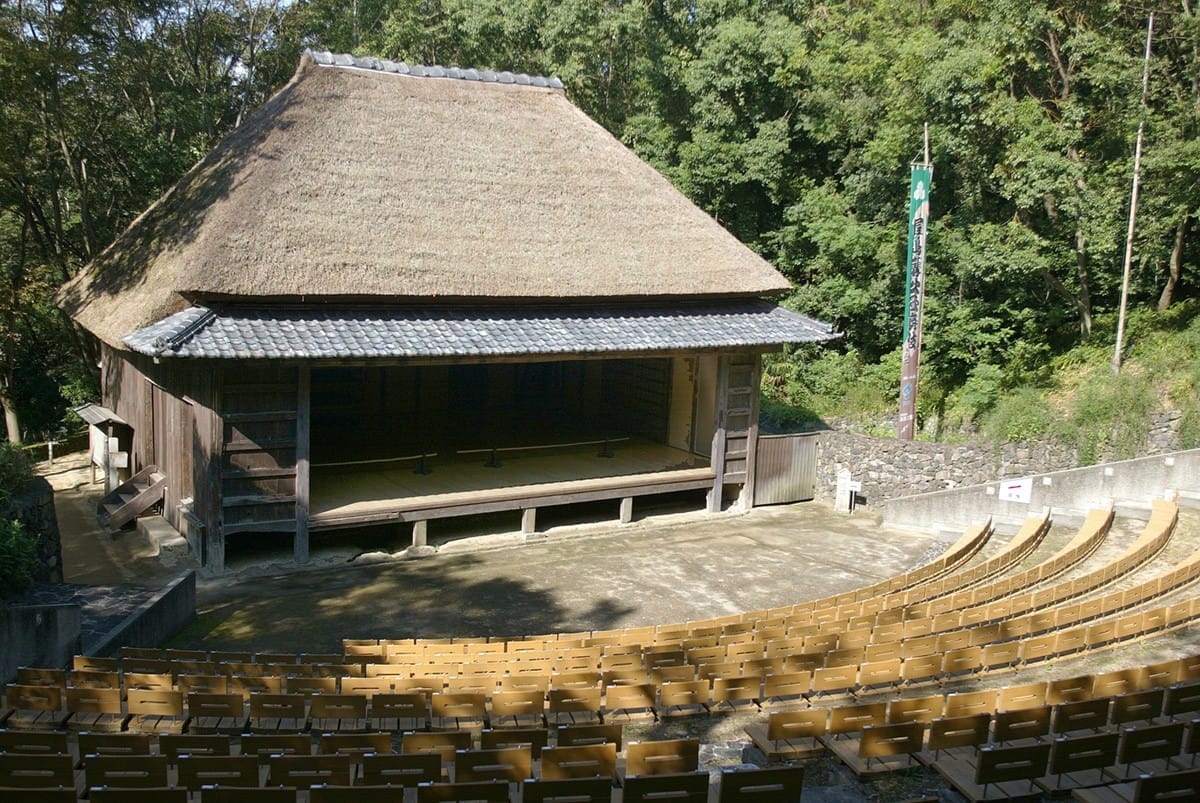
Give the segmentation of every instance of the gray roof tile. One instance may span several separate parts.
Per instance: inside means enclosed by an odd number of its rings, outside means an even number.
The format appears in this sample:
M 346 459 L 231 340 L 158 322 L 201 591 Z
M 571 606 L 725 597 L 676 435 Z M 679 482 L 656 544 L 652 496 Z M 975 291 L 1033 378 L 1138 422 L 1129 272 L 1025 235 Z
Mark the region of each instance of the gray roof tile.
M 438 309 L 361 307 L 317 308 L 224 305 L 194 306 L 126 336 L 122 341 L 133 351 L 158 357 L 312 359 L 540 356 L 618 352 L 649 353 L 674 350 L 764 346 L 825 341 L 839 337 L 826 324 L 767 302 L 740 302 L 694 306 L 489 309 L 445 308 Z

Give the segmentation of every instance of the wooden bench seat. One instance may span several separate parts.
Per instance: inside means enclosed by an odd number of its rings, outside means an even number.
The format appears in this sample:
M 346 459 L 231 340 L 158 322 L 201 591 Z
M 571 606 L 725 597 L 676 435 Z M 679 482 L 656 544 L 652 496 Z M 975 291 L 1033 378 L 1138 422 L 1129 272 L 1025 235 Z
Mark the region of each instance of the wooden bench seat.
M 166 757 L 161 755 L 114 755 L 95 754 L 84 756 L 82 760 L 86 784 L 87 788 L 98 787 L 125 788 L 151 788 L 168 786 L 168 763 Z
M 4 720 L 4 726 L 10 729 L 31 730 L 55 730 L 63 727 L 71 714 L 66 705 L 66 695 L 64 687 L 21 684 L 9 684 L 5 691 L 5 703 L 7 710 Z
M 615 744 L 610 742 L 601 744 L 582 745 L 547 748 L 542 751 L 540 779 L 545 780 L 575 779 L 600 777 L 609 778 L 616 777 L 617 750 Z
M 1105 787 L 1076 790 L 1072 792 L 1072 797 L 1081 803 L 1162 803 L 1200 799 L 1200 770 L 1187 770 L 1144 776 L 1132 782 L 1117 784 Z
M 913 765 L 915 755 L 923 751 L 927 724 L 919 722 L 867 725 L 857 734 L 838 739 L 830 735 L 821 738 L 822 743 L 857 775 L 863 777 L 904 771 Z
M 417 788 L 417 803 L 462 803 L 484 801 L 491 803 L 507 803 L 509 799 L 509 783 L 501 781 L 487 781 L 481 782 L 420 784 Z
M 797 710 L 771 712 L 765 723 L 758 722 L 747 725 L 744 730 L 759 750 L 766 756 L 768 764 L 814 757 L 824 752 L 826 747 L 819 739 L 827 733 L 829 714 L 826 709 L 801 709 Z
M 247 787 L 260 785 L 259 760 L 253 755 L 226 756 L 218 755 L 182 755 L 177 759 L 177 773 L 178 785 L 192 792 L 200 792 L 205 785 L 239 786 Z
M 253 733 L 298 733 L 308 730 L 308 700 L 305 695 L 297 694 L 254 693 L 250 695 L 250 713 L 246 721 L 246 731 Z
M 522 786 L 522 803 L 546 803 L 550 801 L 571 801 L 571 803 L 611 803 L 613 784 L 611 777 L 582 778 L 550 780 L 540 779 L 528 780 Z
M 1046 775 L 1051 747 L 1050 743 L 1005 747 L 990 746 L 982 748 L 974 758 L 952 758 L 935 761 L 932 766 L 957 790 L 973 803 L 981 803 L 985 801 L 1040 800 L 1044 791 L 1033 782 Z
M 709 776 L 707 772 L 683 772 L 652 775 L 629 776 L 625 779 L 622 799 L 624 803 L 651 803 L 651 801 L 668 800 L 684 803 L 707 803 L 709 790 Z
M 718 803 L 754 803 L 758 801 L 765 803 L 798 803 L 801 799 L 805 771 L 803 765 L 747 770 L 740 769 L 723 771 L 720 775 L 719 784 Z
M 652 740 L 630 743 L 626 746 L 623 772 L 619 772 L 617 776 L 627 778 L 636 776 L 691 773 L 698 770 L 699 740 L 691 738 L 684 739 Z
M 515 784 L 533 776 L 532 749 L 527 746 L 456 751 L 454 767 L 454 782 L 470 782 L 502 780 Z
M 1059 737 L 1054 740 L 1046 776 L 1034 782 L 1050 795 L 1058 796 L 1076 789 L 1106 785 L 1112 781 L 1103 771 L 1115 763 L 1120 735 L 1113 732 L 1072 737 Z
M 76 773 L 75 760 L 69 753 L 62 753 L 38 755 L 28 754 L 6 754 L 0 754 L 0 789 L 67 789 L 77 796 L 80 790 L 84 788 L 82 773 Z

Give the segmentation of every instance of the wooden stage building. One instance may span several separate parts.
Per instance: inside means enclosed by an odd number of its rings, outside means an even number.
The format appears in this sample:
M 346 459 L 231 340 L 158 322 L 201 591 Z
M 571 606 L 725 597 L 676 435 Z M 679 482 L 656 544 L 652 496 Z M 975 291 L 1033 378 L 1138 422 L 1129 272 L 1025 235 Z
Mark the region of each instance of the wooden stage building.
M 307 559 L 310 531 L 411 521 L 416 546 L 433 518 L 520 510 L 522 529 L 533 531 L 539 507 L 612 499 L 614 516 L 628 521 L 637 497 L 704 489 L 711 511 L 731 497 L 753 504 L 761 355 L 785 344 L 831 340 L 830 327 L 774 303 L 791 288 L 786 279 L 673 189 L 667 181 L 571 104 L 555 79 L 401 64 L 309 52 L 292 81 L 219 145 L 59 294 L 62 307 L 101 341 L 103 405 L 131 426 L 130 472 L 163 478 L 163 515 L 188 535 L 207 569 L 223 570 L 226 550 L 270 531 L 291 533 L 298 562 Z

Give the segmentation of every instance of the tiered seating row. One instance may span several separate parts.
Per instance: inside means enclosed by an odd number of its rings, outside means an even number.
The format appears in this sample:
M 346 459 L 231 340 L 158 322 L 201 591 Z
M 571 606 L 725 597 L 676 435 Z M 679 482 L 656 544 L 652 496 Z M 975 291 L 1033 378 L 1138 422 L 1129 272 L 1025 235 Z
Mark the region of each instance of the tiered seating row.
M 871 726 L 932 722 L 944 718 L 984 716 L 990 718 L 997 713 L 1063 704 L 1101 701 L 1106 712 L 1112 702 L 1111 724 L 1116 725 L 1164 716 L 1175 717 L 1200 711 L 1200 654 L 1140 667 L 977 691 L 940 693 L 928 696 L 838 706 L 830 708 L 794 708 L 771 711 L 766 721 L 747 726 L 746 731 L 767 756 L 780 759 L 811 750 L 813 740 L 828 735 L 839 735 Z M 1097 727 L 1109 720 L 1105 719 L 1088 726 Z
M 551 730 L 459 731 L 405 734 L 397 746 L 388 734 L 322 735 L 315 744 L 307 735 L 243 736 L 239 741 L 223 736 L 80 734 L 76 743 L 68 742 L 66 732 L 0 732 L 0 796 L 36 800 L 56 794 L 72 801 L 86 790 L 91 800 L 136 800 L 135 788 L 162 795 L 157 800 L 187 800 L 187 794 L 216 799 L 221 790 L 239 800 L 257 800 L 259 791 L 284 789 L 282 799 L 295 800 L 299 789 L 311 800 L 405 800 L 405 789 L 416 789 L 416 800 L 489 800 L 510 801 L 564 799 L 637 801 L 663 798 L 704 801 L 710 800 L 710 774 L 699 769 L 699 741 L 690 738 L 624 744 L 620 727 L 576 727 Z M 803 777 L 803 767 L 728 771 L 718 773 L 712 797 L 719 802 L 741 800 L 799 800 Z
M 956 571 L 938 580 L 918 585 L 902 592 L 894 593 L 883 597 L 881 611 L 901 607 L 906 608 L 951 594 L 961 592 L 995 577 L 1009 569 L 1036 549 L 1041 543 L 1050 529 L 1049 511 L 1040 516 L 1029 517 L 1010 541 L 995 555 L 974 566 Z M 852 614 L 850 618 L 863 615 L 860 604 L 860 612 Z
M 933 766 L 971 800 L 989 799 L 986 788 L 1003 779 L 990 774 L 992 751 L 1002 751 L 1004 764 L 1024 766 L 1023 773 L 1002 780 L 1029 782 L 1041 793 L 1056 795 L 1075 789 L 1135 779 L 1148 772 L 1175 772 L 1193 767 L 1200 746 L 1200 656 L 1193 656 L 1143 667 L 981 691 L 858 704 L 827 709 L 781 710 L 745 730 L 771 761 L 805 758 L 828 749 L 861 776 L 904 770 L 915 762 Z M 1028 791 L 1002 783 L 991 791 L 1002 797 Z
M 181 729 L 198 705 L 221 704 L 232 729 L 240 729 L 255 717 L 270 721 L 272 714 L 265 706 L 275 706 L 275 717 L 289 719 L 288 729 L 303 730 L 317 708 L 316 720 L 374 720 L 374 705 L 400 706 L 433 719 L 449 717 L 450 706 L 460 707 L 454 715 L 484 722 L 512 717 L 553 722 L 704 713 L 748 707 L 783 705 L 845 693 L 867 693 L 1015 666 L 1116 643 L 1177 627 L 1200 617 L 1200 597 L 1193 600 L 1059 633 L 938 653 L 815 668 L 788 657 L 779 660 L 779 672 L 749 674 L 745 663 L 700 673 L 677 653 L 632 653 L 608 658 L 629 660 L 625 668 L 568 670 L 551 674 L 473 674 L 414 676 L 407 665 L 367 665 L 380 671 L 367 677 L 309 678 L 306 671 L 319 664 L 293 664 L 296 674 L 156 675 L 137 672 L 119 676 L 119 687 L 105 689 L 61 685 L 57 671 L 29 670 L 17 679 L 25 681 L 53 680 L 52 686 L 17 682 L 6 689 L 8 727 L 45 727 Z M 342 706 L 350 715 L 334 716 L 334 706 Z M 249 664 L 260 670 L 283 665 Z M 647 661 L 663 661 L 651 669 Z
M 1167 543 L 1172 535 L 1177 521 L 1177 508 L 1173 503 L 1156 503 L 1154 512 L 1140 536 L 1123 555 L 1099 568 L 1073 580 L 1017 596 L 1016 591 L 1033 585 L 1024 581 L 1030 578 L 1017 576 L 1022 581 L 1015 586 L 1003 580 L 972 593 L 969 603 L 966 594 L 943 598 L 940 604 L 920 604 L 904 608 L 903 618 L 883 623 L 876 619 L 877 639 L 883 641 L 893 637 L 902 621 L 901 637 L 925 628 L 929 632 L 938 632 L 939 618 L 956 612 L 960 620 L 969 624 L 980 624 L 1004 620 L 1014 615 L 1038 610 L 1089 594 L 1118 579 L 1152 559 Z M 855 619 L 826 621 L 822 625 L 821 632 L 838 631 L 857 623 Z M 1047 575 L 1061 569 L 1055 558 L 1045 564 L 1046 572 L 1037 567 L 1024 574 Z M 955 629 L 951 623 L 939 629 Z
M 917 636 L 893 643 L 873 644 L 876 632 L 817 634 L 790 642 L 782 625 L 761 628 L 761 621 L 726 624 L 717 632 L 690 631 L 691 638 L 678 641 L 678 632 L 649 629 L 643 634 L 664 643 L 647 645 L 565 646 L 579 641 L 459 642 L 383 642 L 368 645 L 376 654 L 352 656 L 359 659 L 387 658 L 389 664 L 361 663 L 363 681 L 385 677 L 387 685 L 346 682 L 358 675 L 348 655 L 310 656 L 259 653 L 253 661 L 211 661 L 215 658 L 247 658 L 243 655 L 174 656 L 173 663 L 160 652 L 125 650 L 121 663 L 126 673 L 118 684 L 102 670 L 88 669 L 82 679 L 50 678 L 63 692 L 55 699 L 25 683 L 8 690 L 14 725 L 27 727 L 64 713 L 92 728 L 128 726 L 113 721 L 151 718 L 154 727 L 183 719 L 182 696 L 189 692 L 281 695 L 286 691 L 306 701 L 284 698 L 275 703 L 293 706 L 289 720 L 309 715 L 310 697 L 349 692 L 427 693 L 430 705 L 450 694 L 473 694 L 479 699 L 477 717 L 493 716 L 497 698 L 503 714 L 515 694 L 530 716 L 622 716 L 632 712 L 667 715 L 782 703 L 795 699 L 864 692 L 955 678 L 1089 650 L 1185 624 L 1200 615 L 1200 601 L 1190 601 L 1067 629 L 1067 625 L 1128 610 L 1200 576 L 1200 553 L 1172 571 L 1127 591 L 1049 612 L 944 634 Z M 1122 567 L 1148 550 L 1157 550 L 1174 527 L 1175 506 L 1158 503 L 1149 524 L 1133 548 L 1110 566 Z M 97 687 L 118 685 L 126 694 Z M 1109 567 L 1087 576 L 1109 575 Z

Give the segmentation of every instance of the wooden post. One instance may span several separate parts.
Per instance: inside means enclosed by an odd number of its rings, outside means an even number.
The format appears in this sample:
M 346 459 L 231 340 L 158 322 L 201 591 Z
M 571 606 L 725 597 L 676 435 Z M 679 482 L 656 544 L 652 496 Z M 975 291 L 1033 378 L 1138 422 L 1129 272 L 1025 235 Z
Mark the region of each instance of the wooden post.
M 710 463 L 715 474 L 713 488 L 709 491 L 707 510 L 711 513 L 720 512 L 722 506 L 725 468 L 727 402 L 730 358 L 722 354 L 717 361 L 717 380 L 715 396 L 715 422 Z
M 155 423 L 154 416 L 154 386 L 152 381 L 143 374 L 143 390 L 142 397 L 139 401 L 140 412 L 136 426 L 140 426 L 141 430 L 133 435 L 138 444 L 138 448 L 130 444 L 130 459 L 129 468 L 131 476 L 146 466 L 156 463 Z
M 536 518 L 537 508 L 526 508 L 522 510 L 522 521 L 521 525 L 522 533 L 528 535 L 536 532 Z
M 633 508 L 633 497 L 623 497 L 620 502 L 619 517 L 620 523 L 625 524 L 632 522 Z
M 412 543 L 413 547 L 423 547 L 427 546 L 427 521 L 421 520 L 413 522 L 412 531 Z
M 294 541 L 294 560 L 298 563 L 306 563 L 309 558 L 309 523 L 310 471 L 311 368 L 302 364 L 297 370 L 296 455 L 295 498 L 296 531 Z

